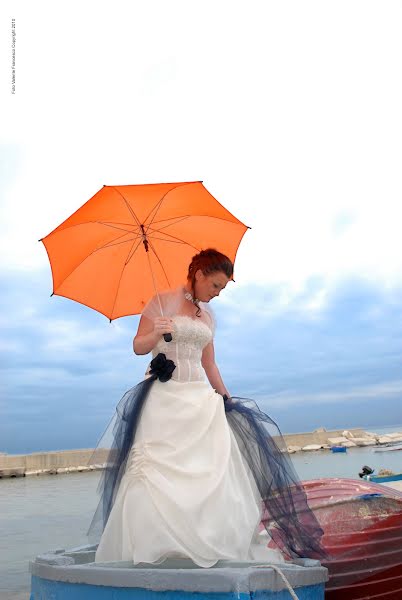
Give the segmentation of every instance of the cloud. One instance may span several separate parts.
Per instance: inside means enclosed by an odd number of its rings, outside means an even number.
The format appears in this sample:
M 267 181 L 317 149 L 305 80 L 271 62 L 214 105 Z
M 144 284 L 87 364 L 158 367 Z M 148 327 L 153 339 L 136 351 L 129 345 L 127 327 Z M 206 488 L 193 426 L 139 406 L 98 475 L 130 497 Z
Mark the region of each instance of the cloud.
M 344 4 L 336 10 L 311 0 L 302 5 L 292 0 L 286 9 L 271 3 L 264 5 L 253 2 L 246 14 L 241 5 L 204 3 L 203 9 L 174 0 L 167 6 L 161 1 L 144 6 L 120 3 L 118 12 L 89 2 L 76 13 L 59 13 L 49 0 L 34 8 L 22 1 L 16 17 L 32 24 L 20 37 L 19 48 L 30 60 L 19 62 L 19 101 L 10 106 L 12 117 L 4 126 L 4 138 L 11 139 L 18 150 L 18 169 L 3 195 L 4 214 L 0 253 L 12 268 L 43 268 L 47 261 L 43 248 L 36 243 L 105 184 L 132 183 L 202 179 L 213 194 L 250 227 L 239 252 L 236 273 L 239 281 L 291 285 L 296 292 L 312 276 L 324 276 L 336 285 L 340 276 L 363 276 L 390 286 L 400 281 L 402 259 L 399 247 L 401 180 L 399 176 L 402 88 L 394 73 L 399 71 L 402 43 L 398 28 L 399 14 L 395 3 L 380 11 L 374 4 Z M 53 74 L 43 94 L 43 55 L 47 72 Z M 94 8 L 97 15 L 97 28 L 92 27 Z M 38 27 L 48 33 L 43 38 L 36 33 Z M 80 43 L 69 44 L 72 34 Z
M 379 288 L 363 280 L 349 279 L 327 293 L 327 302 L 316 310 L 312 316 L 309 305 L 309 292 L 313 298 L 319 287 L 316 279 L 297 297 L 284 305 L 276 288 L 266 290 L 253 286 L 233 292 L 225 310 L 220 312 L 217 346 L 217 355 L 224 357 L 223 370 L 233 393 L 258 398 L 265 407 L 279 409 L 287 428 L 294 428 L 295 414 L 291 411 L 284 415 L 282 409 L 305 406 L 305 414 L 323 416 L 330 425 L 329 413 L 321 410 L 323 404 L 332 405 L 333 417 L 348 404 L 360 401 L 373 405 L 374 411 L 383 424 L 387 419 L 387 413 L 382 411 L 375 399 L 387 402 L 400 396 L 400 369 L 402 349 L 398 333 L 399 313 L 402 300 L 402 289 L 390 291 Z M 356 412 L 355 420 L 360 418 Z
M 345 402 L 360 400 L 373 400 L 377 403 L 379 398 L 395 398 L 397 399 L 402 397 L 402 380 L 398 381 L 391 381 L 359 387 L 353 387 L 350 389 L 338 391 L 288 395 L 286 391 L 270 398 L 269 401 L 271 405 L 279 405 L 283 408 L 297 405 L 308 406 L 312 409 L 314 404 L 321 404 L 325 403 L 336 404 L 340 407 Z
M 139 318 L 128 318 L 123 321 L 110 324 L 104 317 L 76 303 L 57 297 L 50 298 L 46 291 L 49 281 L 49 273 L 35 271 L 28 278 L 25 274 L 9 272 L 3 280 L 0 304 L 1 308 L 3 335 L 7 342 L 1 350 L 2 394 L 2 445 L 17 448 L 19 444 L 27 448 L 38 448 L 48 438 L 61 447 L 69 447 L 78 430 L 86 431 L 87 443 L 83 434 L 80 445 L 94 445 L 99 429 L 91 428 L 91 422 L 100 423 L 100 428 L 111 415 L 118 400 L 126 390 L 142 378 L 146 367 L 147 357 L 134 359 L 132 341 Z M 18 443 L 14 435 L 21 427 L 24 434 Z M 28 426 L 31 422 L 42 425 L 34 428 Z M 77 418 L 80 422 L 77 430 Z
M 261 285 L 232 287 L 213 303 L 218 325 L 215 342 L 217 361 L 225 381 L 232 394 L 254 398 L 277 420 L 285 431 L 324 425 L 332 428 L 336 420 L 341 421 L 340 412 L 344 412 L 343 428 L 363 423 L 365 413 L 375 422 L 386 424 L 396 419 L 396 401 L 401 395 L 400 367 L 402 350 L 398 334 L 402 289 L 383 290 L 364 280 L 346 280 L 339 286 L 326 291 L 326 302 L 312 310 L 311 301 L 325 284 L 325 280 L 311 279 L 297 297 L 289 296 L 279 287 Z M 0 290 L 0 309 L 5 342 L 0 349 L 3 394 L 1 431 L 2 446 L 9 452 L 94 446 L 124 392 L 142 379 L 149 357 L 137 357 L 132 354 L 132 339 L 138 323 L 138 317 L 119 319 L 110 325 L 104 317 L 85 307 L 60 297 L 49 297 L 46 291 L 50 275 L 48 271 L 34 271 L 28 278 L 25 273 L 9 271 Z
M 110 325 L 103 316 L 63 298 L 50 298 L 51 280 L 46 253 L 39 241 L 105 185 L 203 179 L 208 190 L 251 229 L 243 239 L 235 265 L 235 281 L 217 302 L 218 325 L 216 345 L 219 363 L 232 392 L 260 397 L 265 405 L 278 396 L 288 408 L 281 416 L 285 427 L 295 427 L 295 414 L 288 407 L 306 405 L 303 415 L 332 424 L 339 416 L 338 400 L 347 419 L 358 419 L 363 407 L 374 407 L 376 392 L 396 412 L 392 387 L 400 382 L 400 318 L 402 255 L 400 251 L 401 191 L 402 86 L 398 77 L 402 47 L 397 3 L 378 5 L 361 1 L 333 6 L 313 0 L 288 4 L 251 2 L 246 12 L 241 4 L 208 0 L 201 6 L 176 0 L 146 4 L 120 2 L 112 7 L 73 1 L 67 13 L 48 0 L 41 3 L 20 2 L 12 14 L 17 18 L 18 62 L 17 95 L 4 97 L 0 177 L 1 200 L 0 243 L 1 276 L 0 323 L 4 331 L 1 348 L 5 419 L 1 420 L 3 446 L 11 450 L 94 444 L 98 431 L 124 391 L 142 377 L 148 358 L 133 357 L 131 345 L 138 318 L 127 318 Z M 388 417 L 382 406 L 371 414 L 385 421 Z

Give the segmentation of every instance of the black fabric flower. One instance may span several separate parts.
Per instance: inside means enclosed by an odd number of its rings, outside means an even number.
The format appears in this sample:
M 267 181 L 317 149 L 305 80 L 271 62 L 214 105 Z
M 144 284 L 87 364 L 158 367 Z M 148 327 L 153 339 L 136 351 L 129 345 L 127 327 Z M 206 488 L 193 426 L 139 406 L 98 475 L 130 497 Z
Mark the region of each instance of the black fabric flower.
M 172 376 L 173 371 L 175 370 L 176 366 L 172 360 L 166 359 L 166 354 L 160 353 L 150 362 L 150 374 L 156 377 L 162 382 L 167 382 Z

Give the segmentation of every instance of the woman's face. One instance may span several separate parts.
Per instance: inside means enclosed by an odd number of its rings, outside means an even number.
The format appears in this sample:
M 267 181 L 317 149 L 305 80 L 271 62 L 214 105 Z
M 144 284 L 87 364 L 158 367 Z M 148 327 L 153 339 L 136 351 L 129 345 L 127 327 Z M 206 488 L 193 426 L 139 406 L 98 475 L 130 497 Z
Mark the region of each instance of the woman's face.
M 195 295 L 197 299 L 203 302 L 208 302 L 215 297 L 220 295 L 221 290 L 225 288 L 229 280 L 229 278 L 221 271 L 205 275 L 199 268 L 195 275 Z

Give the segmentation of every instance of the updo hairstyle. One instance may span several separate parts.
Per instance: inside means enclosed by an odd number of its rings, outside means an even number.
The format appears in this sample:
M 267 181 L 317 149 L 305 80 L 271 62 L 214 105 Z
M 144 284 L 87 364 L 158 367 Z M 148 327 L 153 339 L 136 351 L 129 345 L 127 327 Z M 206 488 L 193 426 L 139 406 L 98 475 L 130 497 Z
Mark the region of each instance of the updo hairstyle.
M 195 275 L 198 270 L 202 271 L 204 275 L 207 275 L 218 272 L 222 272 L 230 279 L 233 275 L 233 264 L 227 256 L 212 248 L 205 249 L 193 257 L 188 269 L 187 279 L 191 282 L 191 289 L 193 298 L 193 302 L 195 302 Z M 199 316 L 201 312 L 198 306 L 197 316 Z

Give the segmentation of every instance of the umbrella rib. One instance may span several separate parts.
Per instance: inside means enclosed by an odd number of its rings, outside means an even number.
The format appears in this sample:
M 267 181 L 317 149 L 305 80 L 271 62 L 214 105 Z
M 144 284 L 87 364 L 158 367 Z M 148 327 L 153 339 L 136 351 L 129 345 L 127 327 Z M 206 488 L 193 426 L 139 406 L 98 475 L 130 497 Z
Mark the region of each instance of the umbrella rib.
M 157 254 L 153 245 L 151 241 L 149 239 L 149 244 L 155 256 L 158 261 L 165 276 L 168 285 L 170 288 L 170 283 L 168 277 L 161 261 L 159 258 L 158 254 Z
M 153 224 L 162 223 L 168 221 L 174 221 L 174 219 L 178 219 L 178 221 L 191 217 L 193 215 L 176 215 L 178 216 L 174 217 L 158 220 L 160 221 L 153 221 Z
M 160 231 L 163 229 L 165 229 L 170 226 L 175 225 L 190 217 L 191 216 L 187 215 L 177 219 L 177 220 L 170 223 L 168 223 L 168 224 L 153 230 L 154 231 Z M 154 221 L 153 224 L 161 223 L 167 220 L 160 221 Z
M 214 216 L 206 214 L 198 214 L 196 215 L 187 215 L 188 219 L 189 217 L 196 218 L 203 218 L 214 219 L 225 222 L 230 223 L 234 225 L 241 225 L 247 228 L 247 229 L 251 229 L 252 228 L 239 221 L 234 221 L 234 220 L 218 216 Z M 159 223 L 167 220 L 169 219 L 163 219 L 165 220 L 157 221 L 153 221 L 153 224 Z
M 114 308 L 116 303 L 120 285 L 121 279 L 122 279 L 125 268 L 137 250 L 140 245 L 142 241 L 143 240 L 140 240 L 135 248 L 133 252 L 132 252 L 134 244 L 134 241 L 130 249 L 125 261 L 120 275 L 118 284 L 116 287 L 116 291 L 111 312 L 111 317 L 113 317 Z
M 148 242 L 150 239 L 157 240 L 158 240 L 170 243 L 175 243 L 185 245 L 189 245 L 183 240 L 178 240 L 180 239 L 174 240 L 172 240 L 161 237 L 159 237 L 152 235 L 152 239 L 148 237 Z
M 94 250 L 94 252 L 109 247 L 137 239 L 142 236 L 139 235 L 141 234 L 136 234 L 136 235 L 131 231 L 127 231 L 127 232 L 117 237 L 101 246 L 100 246 Z M 133 238 L 129 238 L 129 239 L 118 242 L 117 240 L 121 239 L 121 238 L 126 236 L 126 235 L 130 233 L 132 233 L 136 236 Z
M 149 228 L 152 224 L 161 205 L 164 199 L 168 192 L 166 192 L 166 194 L 158 201 L 157 205 L 155 205 L 144 221 L 145 223 L 147 220 L 154 210 L 155 210 L 155 213 L 153 217 L 149 223 L 147 224 L 146 233 L 148 233 Z
M 141 244 L 142 240 L 142 238 L 138 243 L 133 252 L 132 253 L 132 249 L 134 245 L 134 242 L 133 244 L 126 260 L 125 265 L 126 266 L 133 256 Z M 130 254 L 131 252 L 131 256 Z
M 66 281 L 72 274 L 75 270 L 79 268 L 83 263 L 99 250 L 105 247 L 109 247 L 106 244 L 105 246 L 98 248 L 96 248 L 93 250 L 88 254 L 76 265 L 73 268 L 68 275 L 66 275 L 60 284 L 60 285 Z M 54 289 L 54 293 L 57 295 L 56 291 Z M 124 242 L 117 242 L 120 243 L 126 243 Z M 142 240 L 140 240 L 139 244 L 140 244 Z M 116 238 L 114 239 L 118 239 L 120 238 Z M 132 240 L 128 240 L 126 241 L 130 241 Z M 111 246 L 113 245 L 115 244 L 111 244 Z
M 157 213 L 160 208 L 162 203 L 165 199 L 168 194 L 179 187 L 181 187 L 184 185 L 189 185 L 189 183 L 182 183 L 176 185 L 168 190 L 157 203 L 151 210 L 145 219 L 144 220 L 144 224 L 149 219 L 153 212 L 154 211 L 156 212 L 155 213 L 149 223 L 149 227 L 152 224 L 155 218 Z M 147 228 L 146 233 L 149 232 Z M 190 182 L 193 183 L 195 182 Z
M 108 226 L 112 227 L 118 225 L 130 227 L 134 226 L 133 225 L 133 223 L 129 223 L 119 222 L 116 221 L 112 222 L 98 221 L 98 223 Z
M 128 242 L 134 242 L 140 238 L 142 239 L 143 238 L 139 234 L 134 237 L 127 239 L 129 240 L 124 240 L 120 242 L 115 241 L 118 240 L 126 235 L 126 234 L 123 235 L 118 236 L 120 237 L 115 238 L 109 242 L 108 242 L 102 246 L 99 246 L 99 248 L 96 248 L 95 253 L 99 250 L 103 250 L 103 248 L 110 248 L 113 246 L 118 246 L 118 244 L 125 244 Z
M 164 233 L 164 235 L 168 236 L 168 237 L 173 239 L 171 240 L 175 240 L 184 243 L 198 251 L 199 251 L 199 249 L 188 242 L 187 241 L 172 235 L 167 233 Z M 151 229 L 151 233 L 155 232 L 152 230 Z M 159 230 L 155 230 L 157 233 Z M 172 241 L 170 240 L 164 240 L 167 241 Z M 150 239 L 149 237 L 148 240 Z
M 126 229 L 122 227 L 118 227 L 118 226 L 113 224 L 101 221 L 96 221 L 96 223 L 112 228 L 117 229 L 122 231 L 126 231 L 127 233 L 131 233 L 134 231 L 132 230 L 133 224 L 126 224 L 132 229 Z
M 141 224 L 138 218 L 133 210 L 131 206 L 126 199 L 122 194 L 115 186 L 110 186 L 114 188 L 124 201 L 130 213 L 137 223 L 140 228 Z
M 113 240 L 113 241 L 103 245 L 96 249 L 95 252 L 102 249 L 107 248 L 113 247 L 113 246 L 126 243 L 128 242 L 135 241 L 140 238 L 142 239 L 142 236 L 138 235 L 136 237 L 127 239 L 128 240 L 118 241 L 120 242 Z M 124 237 L 122 236 L 121 236 L 119 237 Z M 118 238 L 117 238 L 115 239 L 120 239 Z
M 154 224 L 163 222 L 168 221 L 173 221 L 159 228 L 159 230 L 169 227 L 178 223 L 190 217 L 190 215 L 185 215 L 183 216 L 173 217 L 170 219 L 166 219 L 159 221 L 153 221 Z M 132 229 L 126 229 L 122 227 L 117 227 L 118 224 L 114 224 L 106 222 L 101 221 L 97 221 L 97 223 L 116 229 L 124 231 L 128 233 L 134 233 Z M 118 225 L 127 225 L 128 227 L 132 227 L 132 224 L 122 223 Z M 151 222 L 148 226 L 147 232 L 151 224 Z
M 130 232 L 129 230 L 112 225 L 108 223 L 96 220 L 91 220 L 67 225 L 61 228 L 62 229 L 57 228 L 48 235 L 52 235 L 63 231 L 76 227 L 93 224 L 99 224 Z M 242 225 L 248 229 L 252 228 L 245 225 L 241 222 L 236 222 L 229 219 L 225 219 L 221 217 L 213 217 L 210 215 L 187 215 L 187 217 L 204 217 L 216 219 L 237 225 Z M 164 219 L 160 221 L 154 221 L 153 224 L 163 222 L 170 219 Z M 41 238 L 40 242 L 41 241 L 46 238 Z

